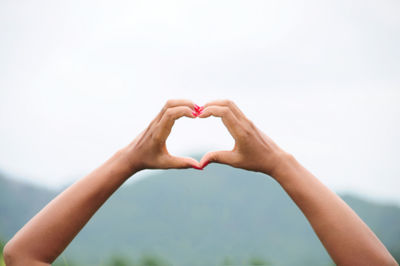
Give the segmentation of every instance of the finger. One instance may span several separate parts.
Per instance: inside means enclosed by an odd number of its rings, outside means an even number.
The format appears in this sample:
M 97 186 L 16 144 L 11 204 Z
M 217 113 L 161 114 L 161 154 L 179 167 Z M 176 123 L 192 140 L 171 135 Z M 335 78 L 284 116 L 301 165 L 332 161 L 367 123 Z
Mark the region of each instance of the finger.
M 181 99 L 170 99 L 172 100 L 168 100 L 160 112 L 155 119 L 157 122 L 160 121 L 164 113 L 170 108 L 172 108 L 180 106 L 186 106 L 192 109 L 193 112 L 195 109 L 195 105 L 191 100 Z
M 161 110 L 157 115 L 152 121 L 149 125 L 148 128 L 150 128 L 154 126 L 157 122 L 159 122 L 162 116 L 167 109 L 179 106 L 186 106 L 190 108 L 194 111 L 195 109 L 195 105 L 192 101 L 184 99 L 172 99 L 167 101 Z
M 197 117 L 193 114 L 193 110 L 186 106 L 180 106 L 178 107 L 168 108 L 164 113 L 157 125 L 157 129 L 156 135 L 157 133 L 161 141 L 165 141 L 169 135 L 174 124 L 175 120 L 179 119 L 179 118 L 184 116 L 186 117 L 193 118 Z
M 217 163 L 225 164 L 233 166 L 235 165 L 236 159 L 235 153 L 232 151 L 213 151 L 215 152 L 210 152 L 204 155 L 200 162 L 200 165 L 201 169 L 202 169 L 212 162 Z
M 205 108 L 211 106 L 224 106 L 229 107 L 238 119 L 241 119 L 246 117 L 244 114 L 233 101 L 229 100 L 217 100 L 206 103 L 204 106 Z
M 183 157 L 179 157 L 168 155 L 168 156 L 165 160 L 163 166 L 164 169 L 176 169 L 193 168 L 200 169 L 200 163 L 194 159 L 193 158 Z
M 225 106 L 210 106 L 205 108 L 203 112 L 197 117 L 202 118 L 206 118 L 210 116 L 219 117 L 220 117 L 230 133 L 235 139 L 239 136 L 240 132 L 242 129 L 237 118 L 236 117 L 233 113 L 231 109 Z

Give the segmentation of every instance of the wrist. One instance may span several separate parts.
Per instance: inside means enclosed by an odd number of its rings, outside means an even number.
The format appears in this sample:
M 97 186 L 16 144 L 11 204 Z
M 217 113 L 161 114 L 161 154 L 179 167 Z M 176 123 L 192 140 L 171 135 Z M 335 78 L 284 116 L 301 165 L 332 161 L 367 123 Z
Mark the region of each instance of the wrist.
M 137 166 L 137 163 L 135 163 L 136 160 L 130 156 L 130 154 L 127 147 L 126 147 L 119 150 L 113 155 L 112 160 L 116 165 L 117 169 L 121 172 L 122 175 L 126 176 L 126 178 L 128 178 L 140 170 Z
M 280 182 L 288 176 L 290 176 L 290 173 L 294 171 L 294 170 L 298 164 L 297 160 L 295 158 L 292 154 L 282 151 L 280 151 L 276 156 L 276 161 L 275 166 L 269 173 L 265 173 L 267 174 L 274 178 L 277 182 L 282 183 Z

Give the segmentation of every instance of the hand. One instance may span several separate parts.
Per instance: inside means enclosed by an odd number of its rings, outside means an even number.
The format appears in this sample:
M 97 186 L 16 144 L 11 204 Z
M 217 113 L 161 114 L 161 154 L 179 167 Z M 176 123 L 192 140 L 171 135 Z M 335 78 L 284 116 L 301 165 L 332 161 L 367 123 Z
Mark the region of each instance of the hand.
M 191 158 L 176 157 L 169 154 L 166 145 L 166 141 L 176 120 L 184 116 L 191 118 L 197 117 L 200 112 L 199 107 L 189 100 L 169 100 L 162 109 L 161 111 L 144 131 L 123 150 L 129 165 L 132 173 L 145 169 L 160 169 L 183 168 L 200 168 L 200 163 Z
M 197 117 L 206 118 L 210 116 L 220 117 L 235 141 L 234 149 L 230 151 L 218 151 L 210 152 L 203 156 L 200 163 L 201 168 L 204 168 L 208 163 L 213 162 L 225 164 L 235 167 L 255 171 L 262 172 L 274 177 L 276 173 L 282 165 L 286 157 L 286 153 L 266 135 L 257 128 L 241 111 L 232 101 L 226 100 L 218 100 L 206 104 L 202 113 Z

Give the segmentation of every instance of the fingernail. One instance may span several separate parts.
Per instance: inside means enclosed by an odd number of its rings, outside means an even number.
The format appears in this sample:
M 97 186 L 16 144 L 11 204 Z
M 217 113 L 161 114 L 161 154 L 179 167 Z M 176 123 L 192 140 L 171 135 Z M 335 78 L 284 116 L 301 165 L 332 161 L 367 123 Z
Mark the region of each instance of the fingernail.
M 199 114 L 197 112 L 193 111 L 192 113 L 196 118 Z
M 195 165 L 192 165 L 193 168 L 198 170 L 202 170 L 204 169 Z
M 203 111 L 204 110 L 204 106 L 201 106 L 199 109 L 199 111 Z
M 206 167 L 210 162 L 208 159 L 204 164 L 203 163 L 202 169 Z
M 194 104 L 194 106 L 196 111 L 200 109 L 200 108 L 201 107 L 196 104 Z

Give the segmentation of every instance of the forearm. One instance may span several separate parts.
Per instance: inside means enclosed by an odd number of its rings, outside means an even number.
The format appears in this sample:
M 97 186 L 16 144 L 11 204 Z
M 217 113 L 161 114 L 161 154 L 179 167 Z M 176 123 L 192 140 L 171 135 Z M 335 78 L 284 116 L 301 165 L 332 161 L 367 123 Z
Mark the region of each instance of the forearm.
M 383 245 L 368 227 L 355 213 L 351 208 L 334 193 L 326 187 L 291 156 L 285 153 L 276 143 L 253 124 L 233 102 L 225 100 L 211 102 L 205 105 L 204 112 L 198 116 L 204 118 L 211 116 L 221 117 L 223 122 L 235 140 L 235 145 L 233 151 L 220 151 L 207 153 L 201 160 L 201 167 L 205 166 L 210 162 L 214 162 L 226 164 L 239 168 L 265 173 L 276 179 L 301 210 L 309 221 L 311 225 L 330 255 L 337 264 L 342 265 L 398 265 Z
M 171 156 L 168 152 L 166 146 L 166 140 L 175 121 L 181 117 L 195 118 L 199 109 L 194 113 L 194 103 L 187 100 L 170 100 L 166 104 L 145 130 L 140 134 L 127 146 L 91 173 L 68 188 L 47 205 L 20 230 L 7 244 L 3 252 L 8 266 L 21 265 L 27 265 L 40 266 L 52 263 L 61 253 L 79 232 L 94 214 L 115 191 L 132 175 L 136 172 L 144 169 L 199 168 L 198 162 L 193 159 Z
M 127 166 L 123 151 L 120 151 L 91 173 L 68 188 L 54 199 L 25 225 L 7 244 L 5 251 L 6 257 L 9 261 L 9 265 L 23 265 L 17 261 L 28 261 L 26 260 L 48 263 L 52 263 L 67 246 L 79 232 L 94 214 L 115 191 L 133 174 L 133 170 Z
M 324 246 L 337 265 L 398 265 L 384 246 L 370 229 L 344 201 L 324 185 L 299 163 L 293 156 L 285 155 L 284 161 L 281 168 L 273 176 L 301 210 L 308 220 Z

